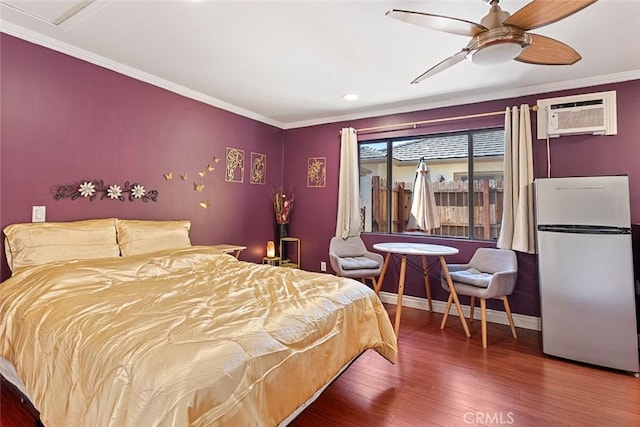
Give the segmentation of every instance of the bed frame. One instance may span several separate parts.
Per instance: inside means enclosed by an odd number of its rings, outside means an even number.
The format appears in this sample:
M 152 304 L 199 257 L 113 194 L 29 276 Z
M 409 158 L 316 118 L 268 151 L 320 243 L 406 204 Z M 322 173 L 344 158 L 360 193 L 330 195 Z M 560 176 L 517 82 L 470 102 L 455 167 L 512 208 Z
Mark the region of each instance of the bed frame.
M 0 402 L 2 409 L 0 412 L 0 425 L 7 427 L 21 427 L 27 425 L 31 425 L 35 427 L 44 427 L 39 417 L 39 413 L 35 408 L 27 397 L 15 386 L 3 376 L 0 373 Z

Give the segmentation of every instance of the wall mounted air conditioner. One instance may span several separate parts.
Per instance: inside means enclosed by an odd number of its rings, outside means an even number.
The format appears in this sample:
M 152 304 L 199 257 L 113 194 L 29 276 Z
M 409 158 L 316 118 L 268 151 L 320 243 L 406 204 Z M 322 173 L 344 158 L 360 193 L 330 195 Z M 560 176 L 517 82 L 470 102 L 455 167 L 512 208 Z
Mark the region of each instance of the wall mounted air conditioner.
M 601 135 L 612 135 L 617 134 L 616 99 L 616 91 L 610 91 L 571 96 L 538 100 L 537 125 L 537 133 L 538 139 L 544 139 L 548 136 L 553 137 L 564 135 L 590 134 Z

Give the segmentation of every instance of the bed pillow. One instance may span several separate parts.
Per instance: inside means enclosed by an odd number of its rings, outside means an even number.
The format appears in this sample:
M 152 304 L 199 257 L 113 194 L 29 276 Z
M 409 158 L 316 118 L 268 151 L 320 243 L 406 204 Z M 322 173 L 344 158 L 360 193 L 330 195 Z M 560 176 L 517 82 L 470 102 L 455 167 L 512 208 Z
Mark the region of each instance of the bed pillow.
M 117 219 L 116 224 L 118 243 L 121 256 L 128 256 L 152 252 L 165 249 L 181 248 L 191 246 L 189 232 L 191 224 L 189 220 L 167 221 L 137 220 L 125 220 Z
M 83 259 L 118 257 L 119 253 L 116 237 L 115 217 L 106 219 L 101 219 L 67 222 L 53 222 L 13 224 L 4 228 L 5 240 L 5 252 L 8 264 L 13 273 L 24 268 L 50 262 Z

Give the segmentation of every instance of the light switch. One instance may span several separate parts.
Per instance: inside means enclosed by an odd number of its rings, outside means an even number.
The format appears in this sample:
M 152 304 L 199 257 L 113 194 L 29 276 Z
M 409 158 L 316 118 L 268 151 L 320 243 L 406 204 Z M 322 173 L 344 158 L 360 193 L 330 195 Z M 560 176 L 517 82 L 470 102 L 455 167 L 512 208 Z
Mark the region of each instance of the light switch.
M 33 206 L 32 209 L 32 222 L 45 222 L 46 218 L 46 206 Z

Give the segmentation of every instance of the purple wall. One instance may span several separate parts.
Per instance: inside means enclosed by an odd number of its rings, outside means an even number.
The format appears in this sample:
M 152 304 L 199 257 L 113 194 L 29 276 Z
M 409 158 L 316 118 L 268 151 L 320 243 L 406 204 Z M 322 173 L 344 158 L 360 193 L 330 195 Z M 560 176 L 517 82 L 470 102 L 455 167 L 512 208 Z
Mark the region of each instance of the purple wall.
M 62 221 L 100 217 L 115 217 L 135 219 L 188 219 L 192 221 L 191 239 L 194 244 L 235 243 L 249 246 L 240 259 L 259 261 L 264 254 L 266 241 L 274 237 L 269 188 L 282 183 L 282 130 L 244 117 L 215 108 L 117 73 L 1 33 L 0 82 L 2 120 L 0 134 L 0 228 L 15 222 L 31 222 L 31 205 L 47 205 L 47 221 Z M 127 180 L 141 182 L 146 188 L 159 190 L 158 203 L 124 202 L 105 200 L 53 200 L 57 185 L 77 183 L 88 179 L 104 179 L 107 184 L 122 184 Z M 224 180 L 225 161 L 216 164 L 216 170 L 200 180 L 206 186 L 202 193 L 193 191 L 193 181 L 215 155 L 224 159 L 226 146 L 245 150 L 246 164 L 243 183 L 229 183 Z M 267 154 L 267 185 L 249 184 L 249 160 L 251 151 Z M 2 248 L 2 279 L 6 279 L 9 273 Z M 212 204 L 204 211 L 198 204 L 203 198 Z M 173 181 L 164 180 L 163 173 L 173 171 Z M 189 172 L 189 181 L 182 181 L 177 174 Z
M 328 243 L 335 232 L 340 128 L 350 126 L 358 128 L 501 110 L 522 103 L 535 104 L 537 99 L 596 91 L 617 90 L 618 114 L 618 135 L 606 137 L 582 135 L 552 140 L 552 176 L 569 176 L 628 173 L 631 180 L 632 222 L 640 222 L 640 120 L 640 80 L 538 95 L 322 125 L 285 131 L 212 107 L 54 51 L 0 33 L 0 106 L 2 117 L 0 132 L 0 228 L 15 222 L 30 222 L 32 205 L 47 205 L 47 221 L 61 221 L 100 217 L 152 219 L 191 219 L 193 244 L 236 243 L 249 246 L 240 258 L 251 261 L 260 261 L 267 240 L 273 239 L 274 231 L 268 192 L 271 187 L 282 183 L 296 190 L 296 203 L 289 232 L 302 240 L 302 268 L 318 272 L 321 261 L 327 261 Z M 123 184 L 125 180 L 135 180 L 160 193 L 158 203 L 70 200 L 57 201 L 53 198 L 57 185 L 75 183 L 88 179 L 103 179 L 110 184 Z M 519 283 L 511 300 L 514 313 L 539 315 L 536 257 L 520 253 Z M 213 156 L 224 158 L 226 146 L 243 149 L 247 158 L 243 184 L 224 182 L 224 162 L 217 163 L 217 170 L 202 180 L 207 186 L 202 194 L 192 191 L 193 179 Z M 362 140 L 503 125 L 501 116 L 494 116 L 405 131 L 360 135 Z M 441 243 L 457 246 L 461 252 L 449 262 L 466 262 L 477 247 L 492 244 L 458 239 L 401 237 L 409 241 Z M 307 158 L 327 157 L 327 182 L 324 188 L 306 188 Z M 267 185 L 250 185 L 248 176 L 251 151 L 267 154 Z M 545 142 L 534 140 L 534 166 L 536 177 L 546 175 Z M 406 294 L 424 297 L 424 289 L 418 277 L 409 276 Z M 369 247 L 375 242 L 397 240 L 398 236 L 366 234 L 364 238 Z M 396 290 L 395 275 L 390 273 L 383 289 Z M 9 276 L 2 248 L 2 280 Z M 197 205 L 202 198 L 212 202 L 206 212 Z M 189 172 L 190 180 L 181 182 L 177 174 Z M 162 175 L 171 170 L 175 178 L 167 182 Z M 447 296 L 437 288 L 434 297 L 443 299 Z M 531 114 L 535 134 L 536 114 Z
M 640 84 L 640 80 L 626 82 L 579 89 L 430 110 L 286 130 L 284 142 L 285 162 L 284 181 L 296 188 L 297 205 L 290 231 L 302 239 L 304 251 L 303 264 L 305 269 L 318 271 L 321 261 L 328 261 L 327 251 L 330 239 L 335 233 L 340 142 L 339 130 L 344 127 L 362 128 L 503 110 L 507 107 L 524 103 L 535 105 L 538 99 L 592 92 L 617 90 L 618 134 L 614 136 L 597 136 L 589 135 L 567 136 L 551 140 L 552 177 L 627 174 L 630 178 L 632 222 L 640 222 Z M 539 316 L 539 304 L 536 259 L 534 255 L 518 254 L 519 268 L 518 286 L 510 300 L 514 312 Z M 366 140 L 500 126 L 504 123 L 503 115 L 445 123 L 413 130 L 358 135 L 361 141 Z M 448 262 L 467 262 L 477 247 L 492 246 L 492 243 L 447 238 L 421 238 L 367 233 L 362 235 L 368 247 L 378 242 L 397 240 L 451 245 L 460 248 L 460 254 L 449 258 Z M 327 188 L 306 188 L 306 175 L 305 162 L 308 157 L 327 157 Z M 534 170 L 536 178 L 546 176 L 546 141 L 535 139 L 536 117 L 534 112 L 531 116 L 534 135 Z M 420 277 L 409 270 L 405 294 L 424 297 L 425 291 Z M 397 291 L 397 273 L 388 274 L 382 290 Z M 439 287 L 434 293 L 435 298 L 443 300 L 448 296 Z M 489 302 L 489 307 L 500 308 L 501 302 Z

